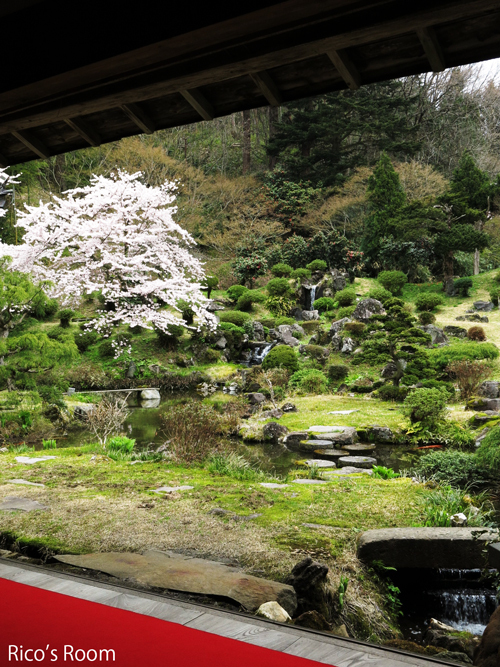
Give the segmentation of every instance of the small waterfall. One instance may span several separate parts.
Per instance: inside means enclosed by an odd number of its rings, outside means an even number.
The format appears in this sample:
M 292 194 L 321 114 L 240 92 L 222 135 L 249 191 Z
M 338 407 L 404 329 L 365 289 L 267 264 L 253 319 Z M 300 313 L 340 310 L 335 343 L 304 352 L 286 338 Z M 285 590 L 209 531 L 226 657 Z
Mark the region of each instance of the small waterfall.
M 273 346 L 273 343 L 267 343 L 261 347 L 255 347 L 252 353 L 251 363 L 255 365 L 260 365 L 263 361 Z
M 313 285 L 311 286 L 306 286 L 306 290 L 307 289 L 309 293 L 309 297 L 306 301 L 305 308 L 304 310 L 311 311 L 313 310 L 313 305 L 316 298 L 316 292 L 318 285 Z

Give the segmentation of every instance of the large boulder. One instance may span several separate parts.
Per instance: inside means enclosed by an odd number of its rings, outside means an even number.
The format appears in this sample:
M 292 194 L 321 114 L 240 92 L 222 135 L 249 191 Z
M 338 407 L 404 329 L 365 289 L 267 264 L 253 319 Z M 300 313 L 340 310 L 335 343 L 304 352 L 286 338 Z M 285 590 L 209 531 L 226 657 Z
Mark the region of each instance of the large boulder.
M 143 400 L 157 400 L 161 398 L 161 397 L 160 393 L 158 389 L 145 389 L 141 391 L 140 398 Z
M 296 564 L 286 581 L 286 584 L 293 587 L 297 595 L 297 614 L 300 615 L 310 611 L 315 611 L 322 615 L 325 619 L 329 620 L 331 616 L 332 601 L 331 590 L 328 579 L 328 575 L 329 569 L 327 565 L 314 561 L 311 557 L 307 557 Z
M 74 417 L 84 421 L 88 419 L 88 414 L 96 408 L 96 404 L 81 404 L 74 407 Z
M 371 442 L 383 444 L 384 443 L 390 443 L 394 441 L 394 433 L 389 427 L 385 427 L 374 425 L 366 430 L 367 439 Z
M 342 343 L 341 353 L 346 354 L 351 354 L 354 350 L 356 347 L 356 345 L 353 339 L 349 337 L 343 339 L 343 345 Z
M 330 448 L 341 448 L 345 445 L 354 444 L 358 441 L 358 434 L 356 428 L 345 426 L 340 427 L 331 427 L 331 432 L 322 432 L 314 433 L 313 430 L 312 440 L 323 441 L 330 441 Z
M 499 387 L 500 383 L 497 381 L 484 381 L 480 386 L 478 390 L 478 394 L 486 398 L 495 399 L 499 397 Z
M 276 422 L 270 422 L 265 424 L 263 428 L 264 440 L 273 442 L 277 443 L 283 438 L 287 435 L 288 431 L 287 427 Z
M 300 431 L 296 432 L 291 432 L 287 434 L 284 438 L 284 444 L 290 449 L 297 449 L 300 447 L 300 443 L 308 438 L 309 434 L 307 431 Z
M 396 363 L 394 361 L 390 361 L 384 367 L 381 372 L 381 377 L 385 379 L 392 379 L 396 374 L 398 370 Z
M 490 311 L 494 308 L 494 304 L 490 301 L 485 301 L 479 300 L 475 302 L 474 303 L 474 309 L 477 311 L 489 312 Z
M 343 341 L 342 337 L 338 334 L 334 334 L 331 339 L 331 345 L 332 349 L 336 351 L 340 351 L 341 350 L 343 345 Z
M 253 392 L 255 393 L 250 393 L 246 394 L 246 397 L 249 403 L 253 405 L 260 405 L 266 402 L 266 398 L 265 395 L 259 392 Z
M 386 312 L 381 302 L 372 298 L 366 298 L 359 301 L 353 313 L 353 318 L 361 322 L 365 322 L 375 315 L 385 315 Z
M 256 341 L 260 342 L 265 341 L 265 334 L 263 325 L 259 322 L 254 320 L 253 325 L 253 340 Z
M 302 310 L 300 319 L 304 321 L 317 320 L 319 320 L 319 311 L 317 310 Z
M 467 330 L 462 327 L 450 325 L 446 325 L 443 330 L 446 335 L 454 337 L 462 338 L 466 338 L 467 334 Z
M 449 343 L 448 338 L 445 334 L 443 330 L 432 324 L 421 326 L 417 327 L 431 336 L 431 345 L 443 345 Z
M 298 325 L 281 325 L 277 327 L 274 331 L 277 339 L 279 343 L 293 347 L 300 345 L 299 340 L 292 335 L 298 330 L 292 328 L 297 326 L 303 333 L 303 329 Z
M 500 411 L 500 398 L 477 398 L 475 399 L 471 399 L 467 404 L 467 408 L 472 410 L 484 412 L 485 411 L 492 411 L 496 412 Z
M 474 653 L 474 660 L 473 664 L 477 667 L 498 667 L 500 652 L 500 607 L 498 607 L 491 616 L 488 624 L 483 634 L 479 644 Z
M 333 278 L 333 287 L 335 291 L 339 291 L 343 290 L 346 286 L 347 282 L 345 276 L 339 274 Z
M 352 321 L 347 317 L 333 322 L 330 328 L 329 333 L 331 337 L 332 337 L 337 334 L 343 329 L 345 324 Z

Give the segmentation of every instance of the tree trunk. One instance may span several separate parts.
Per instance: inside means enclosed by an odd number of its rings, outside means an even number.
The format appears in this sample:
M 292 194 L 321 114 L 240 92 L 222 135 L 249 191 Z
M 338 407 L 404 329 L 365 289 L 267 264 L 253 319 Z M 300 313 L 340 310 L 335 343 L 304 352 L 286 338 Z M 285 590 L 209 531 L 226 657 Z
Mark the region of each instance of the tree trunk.
M 249 110 L 242 111 L 243 125 L 242 157 L 242 173 L 246 174 L 250 171 L 251 161 L 251 116 Z
M 480 256 L 480 252 L 479 249 L 475 249 L 474 254 L 474 264 L 473 275 L 479 275 Z
M 454 268 L 453 264 L 454 258 L 453 251 L 448 251 L 444 257 L 443 266 L 443 290 L 448 291 L 448 286 L 450 283 L 450 281 L 453 282 L 453 274 Z
M 279 107 L 268 106 L 269 120 L 269 140 L 272 139 L 276 132 L 276 125 L 279 119 Z M 277 161 L 277 156 L 269 156 L 268 166 L 270 171 L 275 168 Z

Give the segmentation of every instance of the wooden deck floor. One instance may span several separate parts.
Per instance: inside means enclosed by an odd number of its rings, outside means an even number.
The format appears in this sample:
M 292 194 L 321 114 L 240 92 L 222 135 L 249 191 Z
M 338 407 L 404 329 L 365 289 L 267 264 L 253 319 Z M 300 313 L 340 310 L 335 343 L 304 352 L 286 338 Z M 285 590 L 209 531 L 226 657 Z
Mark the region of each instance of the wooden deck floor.
M 399 667 L 403 665 L 415 667 L 450 664 L 437 660 L 382 648 L 361 642 L 264 620 L 250 615 L 217 610 L 204 605 L 188 603 L 167 597 L 129 589 L 121 585 L 112 585 L 77 576 L 47 570 L 40 566 L 30 565 L 0 558 L 0 578 L 75 597 L 180 624 L 184 626 L 316 661 L 339 667 L 355 667 L 367 665 L 371 667 Z

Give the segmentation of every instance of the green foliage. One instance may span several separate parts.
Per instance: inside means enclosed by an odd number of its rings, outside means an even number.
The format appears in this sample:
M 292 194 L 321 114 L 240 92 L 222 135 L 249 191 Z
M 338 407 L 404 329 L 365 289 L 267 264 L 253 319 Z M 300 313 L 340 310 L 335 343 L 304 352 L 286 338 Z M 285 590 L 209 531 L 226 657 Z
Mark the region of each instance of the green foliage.
M 298 359 L 292 347 L 284 345 L 278 345 L 271 349 L 271 350 L 263 360 L 262 367 L 265 371 L 274 368 L 286 368 L 291 374 L 298 370 Z
M 278 317 L 275 319 L 274 326 L 277 327 L 283 325 L 292 325 L 296 324 L 296 320 L 295 319 L 291 317 L 281 316 L 282 317 Z
M 210 298 L 212 290 L 217 289 L 219 284 L 219 280 L 217 276 L 206 276 L 204 280 L 201 285 L 201 288 L 207 291 L 207 298 Z
M 82 353 L 86 351 L 93 345 L 96 343 L 99 337 L 98 333 L 92 330 L 84 332 L 76 333 L 75 332 L 74 337 L 75 343 L 80 353 Z
M 375 478 L 387 480 L 398 478 L 400 475 L 391 468 L 389 468 L 382 466 L 374 466 L 372 469 L 372 477 Z
M 479 326 L 473 326 L 468 329 L 467 334 L 467 339 L 474 341 L 486 341 L 486 335 L 483 327 Z
M 418 311 L 431 311 L 436 310 L 434 309 L 445 302 L 442 296 L 434 293 L 423 292 L 416 297 L 415 303 Z
M 242 327 L 245 321 L 250 320 L 250 315 L 246 313 L 239 311 L 221 311 L 217 313 L 221 322 L 228 322 L 240 327 Z
M 43 450 L 54 449 L 57 447 L 56 440 L 52 439 L 47 440 L 43 439 L 42 440 L 42 448 Z
M 232 264 L 234 274 L 238 281 L 252 287 L 256 279 L 266 273 L 268 268 L 268 263 L 263 249 L 253 249 L 250 247 L 241 247 L 237 250 L 238 255 Z
M 253 466 L 248 460 L 234 452 L 227 454 L 214 453 L 207 459 L 206 468 L 210 473 L 227 477 L 243 481 L 261 481 L 269 478 L 263 471 Z
M 490 289 L 489 294 L 491 300 L 495 307 L 499 305 L 500 291 L 500 287 L 495 286 Z
M 377 390 L 377 394 L 380 399 L 386 401 L 390 401 L 401 402 L 405 400 L 409 391 L 406 388 L 392 385 L 393 384 L 386 384 L 381 387 Z
M 439 389 L 424 388 L 414 390 L 405 398 L 402 409 L 404 415 L 414 424 L 418 423 L 427 426 L 433 426 L 444 420 L 446 413 L 446 408 L 447 394 Z
M 349 374 L 349 367 L 344 365 L 338 364 L 332 364 L 327 367 L 327 372 L 329 380 L 334 383 L 344 381 Z
M 306 267 L 309 271 L 313 272 L 318 271 L 323 272 L 327 270 L 327 262 L 323 260 L 319 259 L 316 259 L 306 265 Z
M 348 322 L 344 324 L 344 330 L 348 333 L 355 337 L 361 337 L 364 332 L 366 327 L 364 323 L 358 322 Z
M 184 327 L 182 325 L 172 324 L 168 324 L 166 332 L 161 329 L 155 327 L 155 332 L 158 342 L 162 348 L 167 349 L 172 349 L 178 345 L 179 339 L 182 335 L 184 331 Z
M 290 277 L 293 272 L 294 272 L 293 268 L 289 265 L 282 262 L 280 262 L 271 267 L 271 273 L 277 277 Z
M 483 494 L 472 499 L 467 492 L 447 485 L 432 491 L 426 496 L 424 510 L 424 526 L 431 527 L 447 527 L 451 526 L 451 516 L 457 513 L 464 513 L 468 520 L 467 524 L 474 527 L 487 526 L 491 526 L 492 507 Z M 479 511 L 472 509 L 472 507 L 478 507 Z
M 37 388 L 38 393 L 44 402 L 50 404 L 54 404 L 60 407 L 65 407 L 62 392 L 58 387 L 51 385 L 39 385 Z
M 183 319 L 187 325 L 192 325 L 194 320 L 195 313 L 192 308 L 190 303 L 183 299 L 181 299 L 177 302 L 177 306 L 181 313 Z
M 378 274 L 377 279 L 384 289 L 388 291 L 394 296 L 399 296 L 402 292 L 403 287 L 408 281 L 406 274 L 401 271 L 384 271 Z
M 270 296 L 288 296 L 291 291 L 289 282 L 287 278 L 274 278 L 267 283 L 266 288 Z
M 266 298 L 263 293 L 252 290 L 248 290 L 240 296 L 237 301 L 235 308 L 240 311 L 249 311 L 252 309 L 252 305 L 256 303 L 261 303 L 265 302 Z
M 392 299 L 393 295 L 390 291 L 382 287 L 375 287 L 371 289 L 367 295 L 367 298 L 375 299 L 379 301 L 383 304 L 388 300 Z
M 301 282 L 306 279 L 308 279 L 311 277 L 311 273 L 308 269 L 302 268 L 298 268 L 294 270 L 293 270 L 291 274 L 290 275 L 291 278 L 300 280 Z
M 421 455 L 414 467 L 412 472 L 426 479 L 458 487 L 467 487 L 473 485 L 479 485 L 484 482 L 485 476 L 478 457 L 474 454 L 453 449 L 453 450 L 434 451 Z
M 268 317 L 269 318 L 264 318 L 259 320 L 259 321 L 263 326 L 264 328 L 271 329 L 275 327 L 277 319 Z M 283 323 L 287 324 L 290 322 L 280 322 Z M 286 318 L 287 320 L 293 318 Z
M 350 317 L 353 313 L 356 307 L 356 306 L 352 305 L 354 306 L 350 306 L 339 308 L 337 312 L 337 316 L 336 319 L 342 319 L 348 317 Z
M 75 313 L 72 309 L 66 308 L 59 311 L 57 316 L 60 320 L 60 326 L 67 329 L 70 325 L 71 319 L 74 317 Z
M 452 361 L 459 361 L 463 359 L 475 360 L 495 360 L 500 354 L 498 349 L 493 343 L 477 343 L 473 341 L 457 341 L 451 345 L 440 348 L 433 349 L 428 352 L 429 359 L 433 367 L 440 370 L 444 370 Z
M 335 300 L 330 297 L 322 297 L 315 300 L 312 308 L 321 312 L 322 312 L 334 309 Z
M 249 291 L 249 289 L 242 285 L 233 285 L 227 289 L 226 294 L 231 300 L 236 302 L 241 296 Z
M 27 311 L 28 315 L 39 320 L 44 320 L 54 315 L 59 309 L 58 302 L 54 299 L 48 299 L 48 298 L 43 291 L 38 291 L 34 296 L 30 303 Z
M 498 425 L 491 429 L 491 430 L 482 441 L 475 455 L 478 465 L 483 472 L 483 474 L 494 477 L 500 477 L 500 428 Z
M 349 579 L 346 575 L 341 575 L 340 581 L 338 589 L 339 608 L 342 610 L 344 605 L 345 596 L 348 588 Z
M 218 326 L 218 328 L 224 332 L 235 332 L 244 335 L 246 330 L 242 327 L 236 325 L 231 322 L 220 322 Z M 247 320 L 246 322 L 243 322 L 243 326 L 244 325 L 251 320 Z
M 115 353 L 115 349 L 110 338 L 102 342 L 99 346 L 99 356 L 103 358 L 114 357 Z
M 289 383 L 290 386 L 300 388 L 303 392 L 313 394 L 324 394 L 327 390 L 327 378 L 322 371 L 314 369 L 305 369 L 294 372 L 291 377 Z
M 293 307 L 295 302 L 286 296 L 271 296 L 266 300 L 265 304 L 268 310 L 276 317 L 283 316 L 288 317 Z
M 109 439 L 105 447 L 110 451 L 120 452 L 127 453 L 131 453 L 136 443 L 135 439 L 131 439 L 125 436 L 116 436 Z
M 346 307 L 350 306 L 355 302 L 356 298 L 356 294 L 354 290 L 350 288 L 346 288 L 340 291 L 335 294 L 335 301 L 342 307 Z
M 428 311 L 424 311 L 419 313 L 418 319 L 421 325 L 426 325 L 433 324 L 436 320 L 436 318 L 434 314 Z
M 469 297 L 469 289 L 472 288 L 473 284 L 472 278 L 468 277 L 463 277 L 454 281 L 453 285 L 455 290 L 460 296 L 465 297 Z

